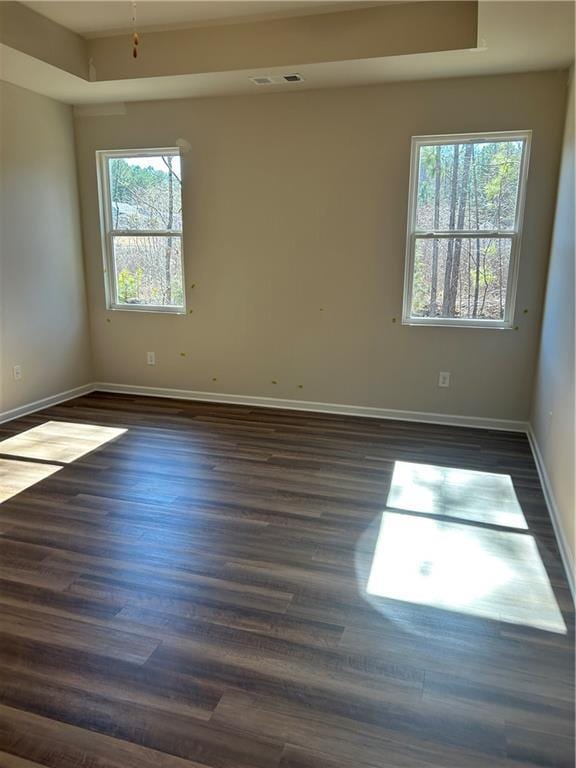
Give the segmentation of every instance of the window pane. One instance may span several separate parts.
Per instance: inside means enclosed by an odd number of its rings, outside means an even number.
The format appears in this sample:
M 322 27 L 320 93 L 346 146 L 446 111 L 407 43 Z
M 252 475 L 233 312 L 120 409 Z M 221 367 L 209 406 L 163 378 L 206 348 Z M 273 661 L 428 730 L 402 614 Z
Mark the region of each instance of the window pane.
M 181 255 L 181 237 L 176 236 L 147 236 L 131 237 L 117 236 L 113 237 L 114 274 L 116 285 L 117 304 L 132 305 L 145 305 L 163 307 L 182 307 L 184 303 Z
M 524 139 L 513 140 L 472 142 L 421 146 L 419 151 L 416 220 L 416 231 L 483 230 L 513 230 L 515 219 Z
M 176 155 L 159 155 L 154 156 L 114 157 L 108 159 L 109 178 L 111 203 L 111 229 L 156 230 L 182 231 L 181 179 L 180 157 Z
M 470 238 L 416 238 L 412 294 L 411 317 L 468 318 L 503 320 L 504 316 L 512 240 L 508 238 Z

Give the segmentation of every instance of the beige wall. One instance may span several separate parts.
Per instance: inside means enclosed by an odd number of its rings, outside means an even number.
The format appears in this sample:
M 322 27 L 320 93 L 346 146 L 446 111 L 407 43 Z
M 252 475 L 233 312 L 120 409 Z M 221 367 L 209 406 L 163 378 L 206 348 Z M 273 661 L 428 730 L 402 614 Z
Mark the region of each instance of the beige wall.
M 236 97 L 129 104 L 126 116 L 86 117 L 76 120 L 95 373 L 100 381 L 521 420 L 528 418 L 549 247 L 565 102 L 566 73 L 535 74 L 394 84 L 361 88 L 246 97 Z M 534 130 L 518 300 L 518 331 L 409 327 L 401 325 L 410 139 L 411 135 L 529 128 Z M 179 317 L 105 310 L 94 150 L 173 145 L 180 136 L 193 146 L 184 159 L 184 243 L 189 304 L 194 313 Z M 438 371 L 452 371 L 451 389 L 437 388 Z M 156 351 L 157 366 L 145 365 L 145 351 Z
M 5 83 L 0 83 L 1 194 L 0 287 L 0 413 L 89 382 L 92 378 L 80 230 L 72 114 L 69 107 Z M 17 364 L 22 366 L 22 380 L 13 381 L 12 368 Z
M 118 35 L 92 39 L 87 43 L 98 81 L 194 73 L 217 72 L 285 66 L 291 69 L 297 64 L 344 61 L 473 48 L 477 45 L 477 3 L 465 1 L 432 2 L 428 1 L 420 3 L 393 3 L 382 6 L 264 21 L 246 21 L 240 24 L 224 24 L 158 32 L 146 31 L 142 34 L 140 56 L 136 62 L 126 52 L 126 36 Z
M 89 49 L 88 42 L 79 35 L 41 15 L 19 2 L 8 0 L 0 0 L 0 43 L 46 62 L 51 65 L 83 78 L 88 78 Z
M 0 0 L 0 43 L 84 79 L 110 81 L 171 75 L 265 68 L 277 66 L 293 67 L 311 63 L 345 61 L 431 52 L 465 50 L 476 46 L 478 9 L 475 0 L 397 3 L 376 7 L 257 21 L 247 19 L 242 23 L 215 24 L 165 31 L 141 31 L 141 56 L 135 61 L 131 55 L 129 34 L 113 34 L 88 40 L 20 3 Z M 127 12 L 126 22 L 129 27 L 130 17 Z
M 575 555 L 575 452 L 574 439 L 575 417 L 575 246 L 574 216 L 575 210 L 575 177 L 574 80 L 572 75 L 565 128 L 562 160 L 542 329 L 541 344 L 535 383 L 531 420 L 534 433 L 545 467 L 574 571 Z

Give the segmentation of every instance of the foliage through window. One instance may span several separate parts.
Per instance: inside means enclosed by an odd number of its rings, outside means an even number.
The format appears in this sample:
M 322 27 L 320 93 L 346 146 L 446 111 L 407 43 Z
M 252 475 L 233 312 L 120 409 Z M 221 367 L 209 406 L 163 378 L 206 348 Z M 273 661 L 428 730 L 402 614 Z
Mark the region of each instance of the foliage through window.
M 182 248 L 181 165 L 178 149 L 161 149 L 157 150 L 98 151 L 100 201 L 107 281 L 107 299 L 109 308 L 185 312 Z
M 408 324 L 467 325 L 510 327 L 513 321 L 522 215 L 529 150 L 530 132 L 429 137 L 413 138 L 408 221 L 407 252 L 403 323 Z

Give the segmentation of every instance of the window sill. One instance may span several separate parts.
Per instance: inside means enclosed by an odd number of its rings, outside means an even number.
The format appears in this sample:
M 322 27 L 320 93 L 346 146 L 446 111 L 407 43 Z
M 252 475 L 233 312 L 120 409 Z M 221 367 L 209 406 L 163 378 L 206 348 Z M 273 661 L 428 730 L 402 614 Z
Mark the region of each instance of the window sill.
M 505 323 L 497 321 L 483 320 L 445 320 L 439 319 L 427 320 L 412 318 L 402 319 L 402 325 L 415 327 L 458 328 L 500 330 L 513 330 L 514 326 L 509 323 Z
M 107 311 L 115 311 L 130 312 L 155 314 L 186 315 L 187 312 L 185 307 L 163 307 L 141 306 L 112 305 L 107 307 Z

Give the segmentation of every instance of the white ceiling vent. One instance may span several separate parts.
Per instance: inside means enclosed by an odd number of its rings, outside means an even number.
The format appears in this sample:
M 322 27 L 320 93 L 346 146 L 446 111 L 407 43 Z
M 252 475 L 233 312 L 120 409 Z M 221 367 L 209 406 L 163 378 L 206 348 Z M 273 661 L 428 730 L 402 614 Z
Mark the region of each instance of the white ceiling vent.
M 258 86 L 265 85 L 274 85 L 296 83 L 301 82 L 305 79 L 300 74 L 296 73 L 290 73 L 288 74 L 269 76 L 255 76 L 249 78 L 251 82 Z
M 259 85 L 270 85 L 274 83 L 274 81 L 271 77 L 263 76 L 259 76 L 255 77 L 250 77 L 250 79 L 254 84 Z

